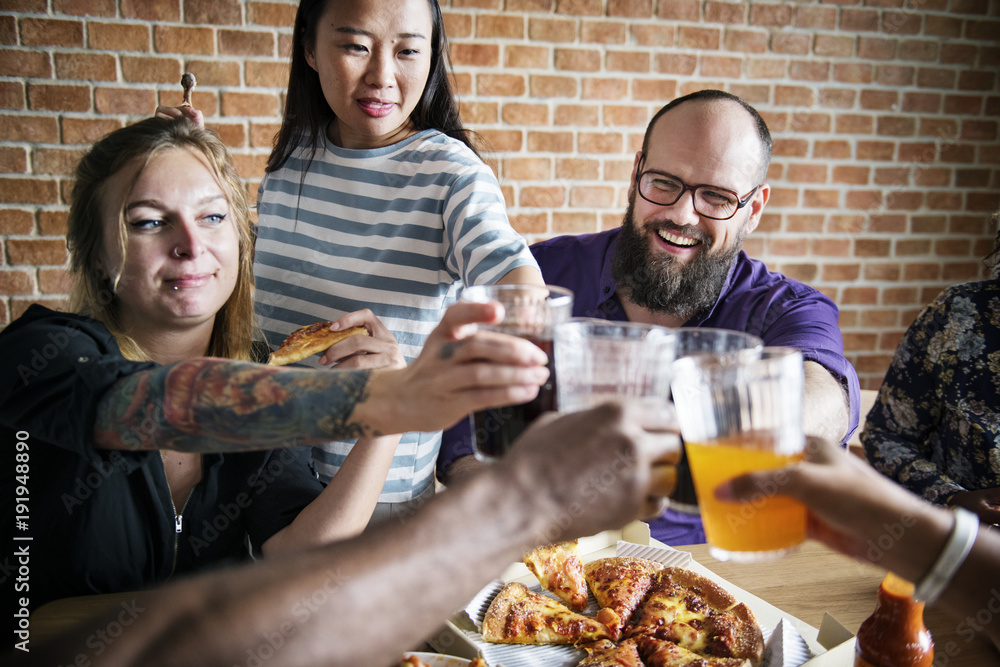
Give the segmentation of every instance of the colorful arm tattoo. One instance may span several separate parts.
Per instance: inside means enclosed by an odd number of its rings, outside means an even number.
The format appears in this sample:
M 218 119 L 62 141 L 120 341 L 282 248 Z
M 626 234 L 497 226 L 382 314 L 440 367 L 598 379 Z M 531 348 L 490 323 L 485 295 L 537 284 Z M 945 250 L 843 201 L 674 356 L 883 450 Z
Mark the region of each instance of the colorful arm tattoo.
M 366 425 L 350 419 L 356 405 L 367 400 L 368 371 L 322 371 L 280 368 L 251 363 L 208 358 L 198 358 L 131 375 L 116 382 L 99 403 L 94 432 L 95 443 L 100 447 L 115 449 L 170 449 L 189 452 L 214 452 L 258 449 L 311 444 L 337 439 L 350 439 L 378 434 Z

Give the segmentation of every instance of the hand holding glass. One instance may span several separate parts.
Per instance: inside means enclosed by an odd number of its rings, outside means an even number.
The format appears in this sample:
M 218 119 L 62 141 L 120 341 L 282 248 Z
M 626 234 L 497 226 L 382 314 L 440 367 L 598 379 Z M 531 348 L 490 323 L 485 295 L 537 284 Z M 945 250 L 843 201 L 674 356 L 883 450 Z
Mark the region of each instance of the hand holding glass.
M 730 503 L 716 499 L 715 490 L 721 483 L 745 473 L 782 467 L 803 458 L 805 438 L 802 429 L 803 361 L 801 353 L 789 348 L 763 348 L 759 360 L 723 355 L 702 355 L 677 359 L 673 369 L 672 392 L 687 456 L 696 489 L 710 551 L 717 559 L 749 562 L 773 559 L 794 551 L 806 538 L 806 510 L 801 503 L 780 495 L 780 488 L 745 503 Z
M 570 319 L 574 295 L 568 290 L 555 286 L 517 285 L 468 286 L 460 295 L 460 301 L 479 302 L 500 302 L 505 308 L 504 320 L 497 324 L 483 328 L 521 337 L 531 341 L 549 356 L 548 368 L 550 375 L 534 400 L 523 404 L 479 411 L 472 415 L 475 456 L 481 460 L 489 461 L 501 457 L 534 419 L 544 412 L 556 410 L 556 377 L 553 354 L 553 338 L 555 326 Z
M 626 401 L 640 404 L 642 409 L 635 413 L 639 426 L 660 432 L 669 422 L 671 433 L 676 434 L 676 422 L 673 416 L 673 408 L 668 399 L 672 364 L 675 354 L 676 336 L 673 330 L 649 324 L 588 319 L 575 319 L 557 327 L 555 334 L 555 362 L 558 375 L 558 404 L 561 412 L 574 412 L 588 409 L 609 401 Z M 677 481 L 676 459 L 677 449 L 669 460 L 655 461 L 651 471 L 651 487 L 663 494 L 670 493 Z M 649 516 L 660 514 L 667 498 L 660 496 L 650 496 Z

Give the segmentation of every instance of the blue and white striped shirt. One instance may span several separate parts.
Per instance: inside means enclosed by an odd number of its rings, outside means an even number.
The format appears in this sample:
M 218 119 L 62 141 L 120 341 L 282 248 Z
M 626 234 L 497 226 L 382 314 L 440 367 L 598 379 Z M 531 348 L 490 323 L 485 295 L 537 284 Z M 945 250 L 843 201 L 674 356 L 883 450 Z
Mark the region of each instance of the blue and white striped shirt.
M 510 226 L 499 185 L 491 170 L 460 142 L 434 130 L 424 130 L 395 145 L 367 150 L 345 150 L 324 139 L 303 178 L 311 148 L 299 147 L 282 168 L 265 176 L 258 193 L 258 234 L 255 261 L 257 319 L 273 349 L 295 328 L 318 321 L 333 320 L 348 312 L 370 307 L 396 338 L 408 362 L 413 360 L 463 284 L 492 284 L 519 266 L 536 266 L 524 240 Z M 431 484 L 441 436 L 438 432 L 404 434 L 380 498 L 380 502 L 402 502 L 414 498 Z M 353 443 L 340 441 L 314 448 L 314 460 L 322 478 L 329 478 L 338 470 Z M 303 363 L 317 367 L 316 355 Z

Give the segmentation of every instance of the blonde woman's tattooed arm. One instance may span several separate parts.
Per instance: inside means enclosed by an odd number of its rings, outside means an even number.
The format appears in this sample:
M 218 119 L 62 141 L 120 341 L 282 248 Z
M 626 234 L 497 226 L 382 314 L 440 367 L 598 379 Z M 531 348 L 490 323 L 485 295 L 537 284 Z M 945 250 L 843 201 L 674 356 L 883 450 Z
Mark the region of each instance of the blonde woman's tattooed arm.
M 366 399 L 370 371 L 319 372 L 308 369 L 282 369 L 258 364 L 209 358 L 198 358 L 134 374 L 120 380 L 107 392 L 99 403 L 94 432 L 95 445 L 108 449 L 167 449 L 189 452 L 212 452 L 271 448 L 377 435 L 366 425 L 350 419 L 355 407 Z
M 429 337 L 419 357 L 405 368 L 343 371 L 284 368 L 210 358 L 198 358 L 139 373 L 118 381 L 100 400 L 94 432 L 96 447 L 111 449 L 169 449 L 188 452 L 209 452 L 270 448 L 416 431 L 434 431 L 444 429 L 475 410 L 531 401 L 548 375 L 545 353 L 527 340 L 488 331 L 479 331 L 468 325 L 499 322 L 503 312 L 499 304 L 469 304 L 452 305 Z

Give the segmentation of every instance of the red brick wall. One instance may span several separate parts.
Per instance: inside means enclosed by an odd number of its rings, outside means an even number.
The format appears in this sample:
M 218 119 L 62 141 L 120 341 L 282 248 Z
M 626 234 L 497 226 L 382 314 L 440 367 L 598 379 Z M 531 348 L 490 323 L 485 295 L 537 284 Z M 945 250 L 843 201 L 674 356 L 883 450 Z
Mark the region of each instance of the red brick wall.
M 846 347 L 867 388 L 877 387 L 900 336 L 921 307 L 945 285 L 978 278 L 979 260 L 992 246 L 988 215 L 1000 205 L 1000 2 L 996 0 L 844 0 L 836 2 L 722 2 L 690 0 L 450 0 L 445 11 L 464 119 L 489 141 L 515 226 L 530 238 L 611 228 L 620 222 L 631 163 L 647 119 L 670 98 L 702 88 L 719 87 L 741 95 L 762 111 L 775 137 L 771 201 L 760 229 L 746 241 L 749 251 L 783 272 L 819 287 L 840 305 Z M 0 0 L 0 327 L 33 302 L 62 305 L 67 288 L 63 235 L 73 163 L 90 142 L 112 129 L 151 113 L 157 103 L 180 103 L 180 75 L 191 70 L 199 81 L 193 100 L 232 148 L 243 175 L 254 185 L 259 179 L 279 117 L 295 3 L 276 0 Z

